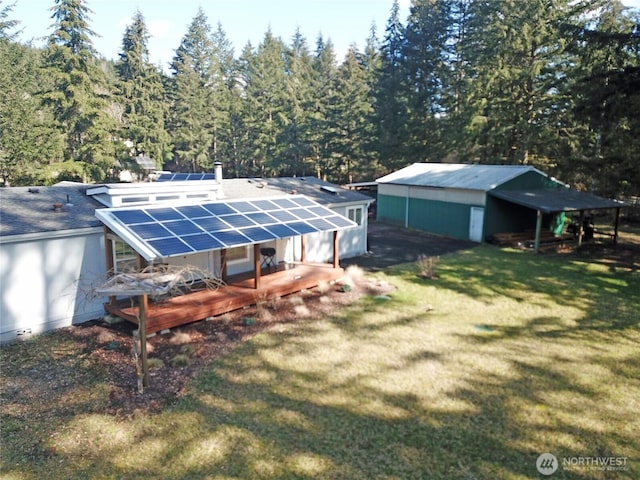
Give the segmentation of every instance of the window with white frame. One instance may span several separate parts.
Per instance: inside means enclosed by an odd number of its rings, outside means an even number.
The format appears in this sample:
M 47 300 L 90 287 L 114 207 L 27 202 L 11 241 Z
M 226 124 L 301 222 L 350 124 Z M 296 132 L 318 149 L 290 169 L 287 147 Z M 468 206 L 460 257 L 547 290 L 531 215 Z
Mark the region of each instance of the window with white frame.
M 132 247 L 120 239 L 117 238 L 112 239 L 114 268 L 114 273 L 130 273 L 139 271 L 140 267 L 140 260 L 138 255 Z
M 362 225 L 362 207 L 351 207 L 347 209 L 347 217 L 351 220 L 357 223 L 359 226 Z

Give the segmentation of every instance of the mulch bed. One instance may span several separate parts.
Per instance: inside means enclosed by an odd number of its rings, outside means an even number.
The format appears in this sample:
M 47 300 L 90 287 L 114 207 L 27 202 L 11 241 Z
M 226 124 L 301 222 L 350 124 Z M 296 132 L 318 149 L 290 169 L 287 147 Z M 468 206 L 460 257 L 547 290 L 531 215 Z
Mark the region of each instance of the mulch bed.
M 184 395 L 189 381 L 214 360 L 230 352 L 241 342 L 276 325 L 324 317 L 341 309 L 365 295 L 383 295 L 395 290 L 391 285 L 364 278 L 349 281 L 347 289 L 336 283 L 326 291 L 317 288 L 279 299 L 261 306 L 245 308 L 208 321 L 200 321 L 174 329 L 167 333 L 154 335 L 147 340 L 150 364 L 156 366 L 150 369 L 149 384 L 141 394 L 138 390 L 138 377 L 133 351 L 133 332 L 136 326 L 126 322 L 109 324 L 101 320 L 92 321 L 64 329 L 70 335 L 86 344 L 85 352 L 108 380 L 108 405 L 105 413 L 121 416 L 126 416 L 141 411 L 158 412 Z M 66 375 L 61 371 L 57 374 L 49 372 L 48 379 L 59 379 Z M 67 368 L 65 363 L 60 363 L 60 369 Z M 295 303 L 291 297 L 297 297 Z

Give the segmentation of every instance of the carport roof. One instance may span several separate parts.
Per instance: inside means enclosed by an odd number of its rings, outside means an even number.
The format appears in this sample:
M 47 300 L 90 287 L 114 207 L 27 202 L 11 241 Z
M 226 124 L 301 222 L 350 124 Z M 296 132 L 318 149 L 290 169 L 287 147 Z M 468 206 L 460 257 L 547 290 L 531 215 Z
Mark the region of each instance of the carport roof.
M 616 200 L 608 199 L 591 194 L 570 189 L 560 188 L 556 189 L 522 190 L 493 190 L 487 193 L 490 195 L 503 200 L 547 213 L 573 211 L 592 210 L 616 208 L 624 207 L 626 204 Z

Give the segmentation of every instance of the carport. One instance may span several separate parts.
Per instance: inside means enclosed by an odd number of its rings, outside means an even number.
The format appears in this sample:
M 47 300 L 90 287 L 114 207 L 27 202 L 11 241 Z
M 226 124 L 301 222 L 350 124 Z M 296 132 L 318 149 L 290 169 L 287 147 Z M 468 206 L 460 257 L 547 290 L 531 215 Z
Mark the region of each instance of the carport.
M 620 209 L 627 205 L 622 202 L 615 200 L 602 198 L 592 194 L 564 188 L 556 189 L 520 190 L 492 190 L 487 193 L 496 198 L 537 211 L 536 220 L 534 251 L 538 253 L 540 246 L 540 241 L 542 226 L 542 214 L 551 214 L 565 212 L 580 212 L 578 238 L 578 247 L 582 244 L 584 232 L 583 225 L 585 211 L 615 209 L 614 233 L 612 235 L 613 244 L 617 244 Z

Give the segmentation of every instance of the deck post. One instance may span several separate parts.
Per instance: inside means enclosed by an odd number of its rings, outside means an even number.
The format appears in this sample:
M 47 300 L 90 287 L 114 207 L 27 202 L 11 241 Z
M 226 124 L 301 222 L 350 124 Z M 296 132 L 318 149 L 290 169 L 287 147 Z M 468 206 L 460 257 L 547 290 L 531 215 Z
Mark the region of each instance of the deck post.
M 334 231 L 333 232 L 333 268 L 339 268 L 339 244 L 338 231 L 336 230 Z
M 254 268 L 254 289 L 260 289 L 261 271 L 261 263 L 260 248 L 260 244 L 253 244 Z
M 306 261 L 306 239 L 305 235 L 301 235 L 301 256 L 300 261 L 301 263 L 305 263 Z
M 105 251 L 105 255 L 107 274 L 108 278 L 114 275 L 115 271 L 114 265 L 113 250 L 113 245 L 112 241 L 109 237 L 109 231 L 106 225 L 102 227 L 104 231 Z M 112 295 L 109 298 L 109 304 L 113 305 L 116 301 L 116 296 Z
M 148 364 L 147 360 L 146 331 L 146 319 L 148 308 L 148 294 L 139 295 L 139 323 L 140 345 L 141 353 L 142 375 L 142 384 L 143 388 L 148 387 Z
M 221 272 L 221 276 L 222 280 L 226 282 L 228 274 L 227 273 L 227 250 L 225 249 L 221 249 L 220 252 Z
M 541 236 L 542 214 L 541 210 L 537 210 L 536 229 L 535 234 L 534 247 L 534 251 L 536 254 L 539 253 L 540 241 Z

